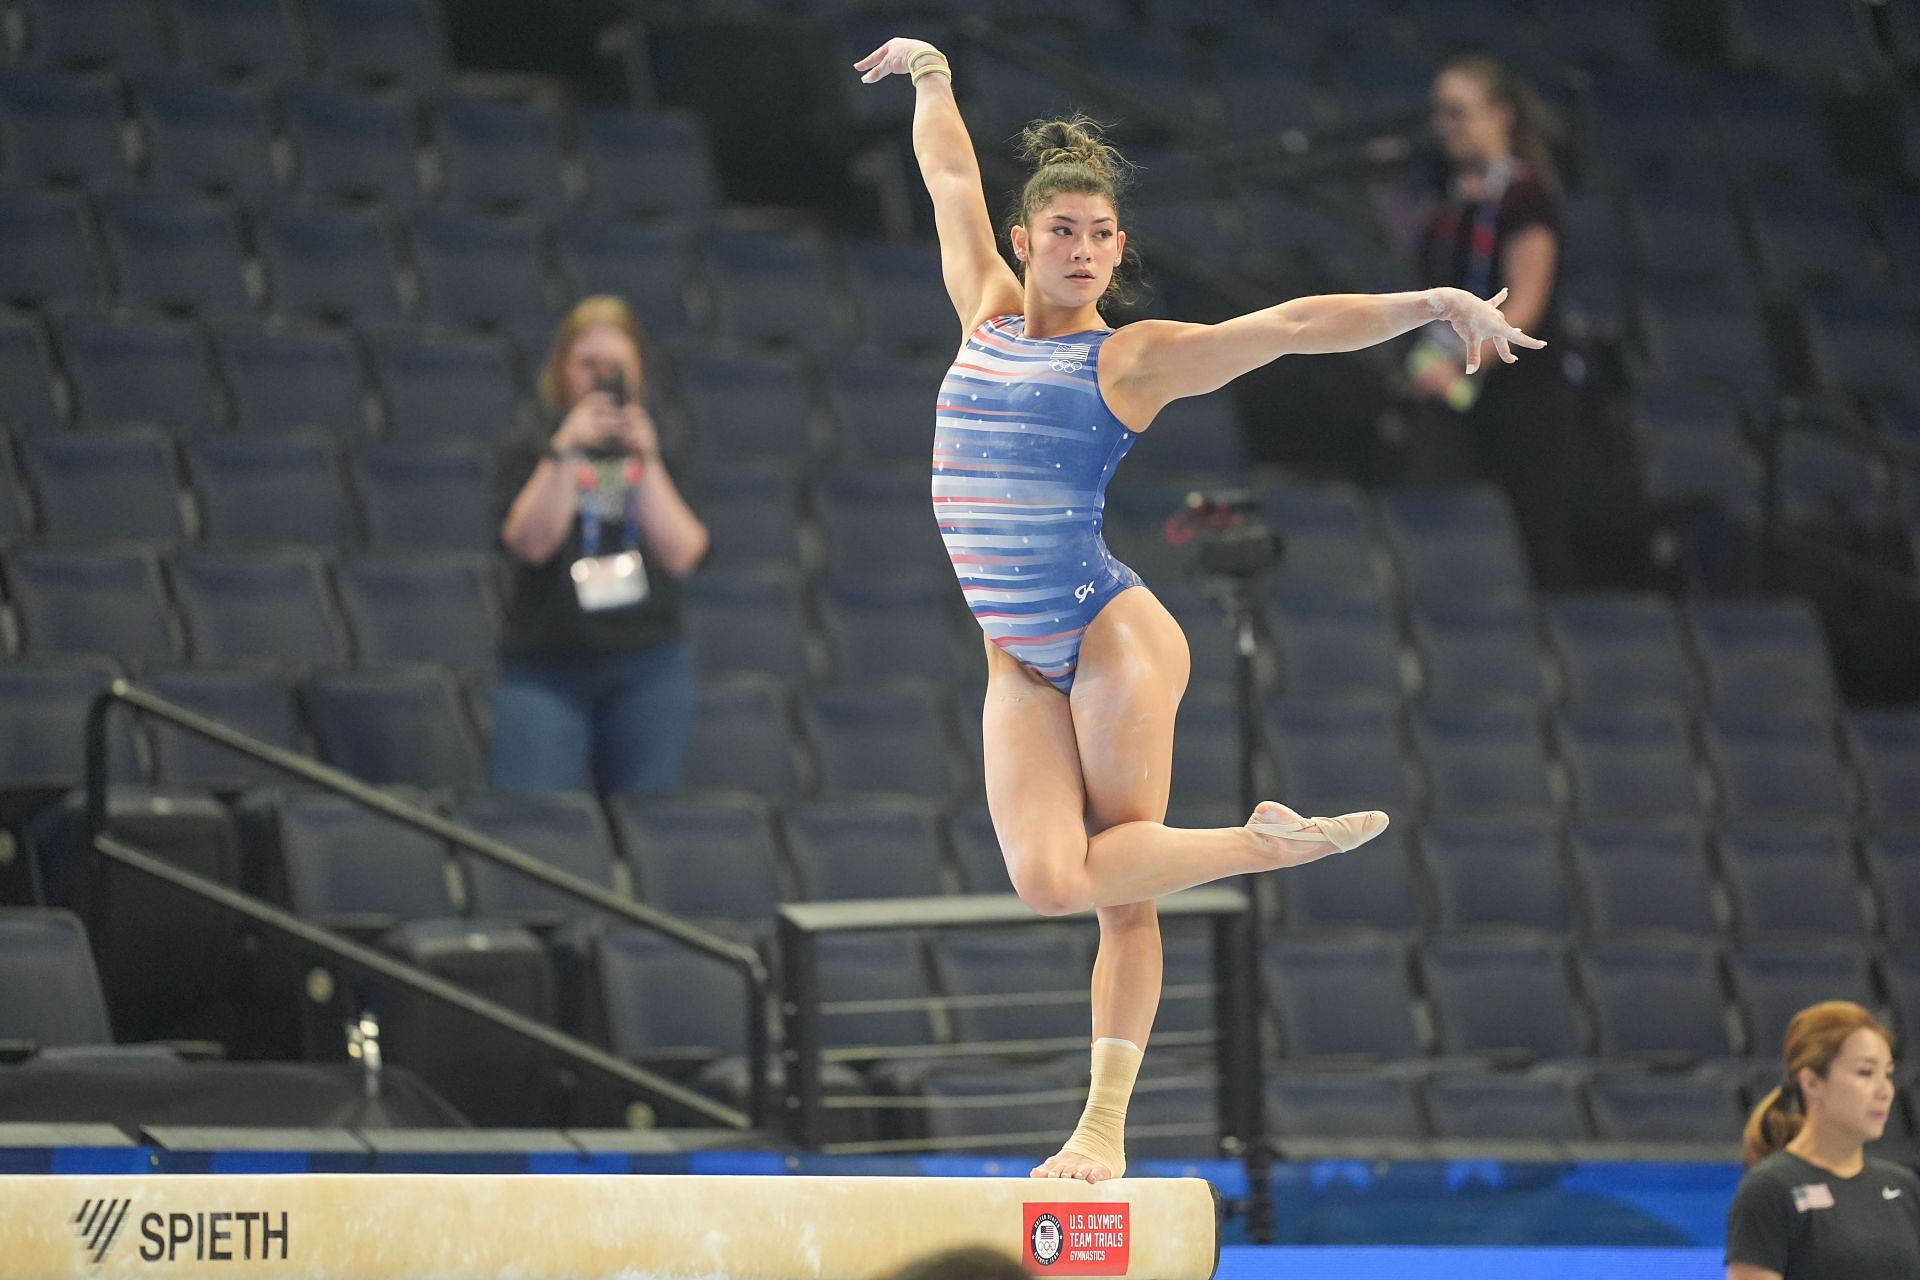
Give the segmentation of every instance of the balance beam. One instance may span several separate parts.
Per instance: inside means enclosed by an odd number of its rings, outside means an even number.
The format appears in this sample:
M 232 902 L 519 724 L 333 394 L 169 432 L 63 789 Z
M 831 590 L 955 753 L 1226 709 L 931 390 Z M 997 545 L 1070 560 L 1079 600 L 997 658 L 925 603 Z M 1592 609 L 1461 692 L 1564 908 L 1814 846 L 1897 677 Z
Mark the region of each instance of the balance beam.
M 1125 1179 L 1098 1184 L 1035 1179 L 665 1175 L 178 1174 L 142 1176 L 0 1175 L 0 1280 L 86 1280 L 160 1276 L 295 1280 L 874 1280 L 931 1251 L 981 1245 L 1024 1263 L 1036 1275 L 1141 1277 L 1145 1280 L 1210 1280 L 1217 1261 L 1217 1206 L 1211 1185 L 1198 1179 Z

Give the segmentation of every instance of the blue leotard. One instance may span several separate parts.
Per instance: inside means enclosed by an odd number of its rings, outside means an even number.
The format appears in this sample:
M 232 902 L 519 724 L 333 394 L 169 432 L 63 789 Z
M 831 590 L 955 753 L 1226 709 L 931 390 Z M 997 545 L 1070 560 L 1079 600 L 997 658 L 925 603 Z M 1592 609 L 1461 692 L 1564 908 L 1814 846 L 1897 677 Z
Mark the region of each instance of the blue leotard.
M 1111 330 L 1091 330 L 1043 340 L 1025 337 L 1023 316 L 1005 315 L 986 320 L 972 332 L 942 383 L 937 408 L 931 491 L 938 526 L 971 611 L 990 640 L 1064 693 L 1071 689 L 1084 630 L 1109 599 L 1142 580 L 1109 552 L 1102 536 L 1104 493 L 1116 466 L 1136 438 L 1112 413 L 1098 390 L 1098 358 Z

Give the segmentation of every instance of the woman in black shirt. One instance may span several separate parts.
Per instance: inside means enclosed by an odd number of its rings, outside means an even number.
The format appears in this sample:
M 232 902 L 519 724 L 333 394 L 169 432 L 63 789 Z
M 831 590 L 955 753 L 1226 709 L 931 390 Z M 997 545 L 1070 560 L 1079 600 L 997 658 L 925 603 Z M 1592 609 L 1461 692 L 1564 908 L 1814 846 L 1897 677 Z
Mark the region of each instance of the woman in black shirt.
M 681 496 L 661 455 L 654 423 L 639 402 L 643 382 L 638 329 L 624 301 L 605 296 L 585 298 L 563 321 L 541 380 L 542 398 L 562 417 L 551 435 L 510 444 L 500 466 L 501 542 L 515 567 L 501 644 L 501 674 L 495 701 L 491 771 L 493 786 L 505 790 L 667 790 L 679 785 L 694 716 L 695 692 L 691 660 L 681 630 L 677 581 L 700 563 L 708 548 L 708 531 Z
M 1788 1027 L 1783 1050 L 1784 1079 L 1754 1110 L 1745 1133 L 1746 1172 L 1728 1213 L 1726 1280 L 1913 1280 L 1920 1275 L 1920 1180 L 1907 1168 L 1864 1154 L 1863 1144 L 1881 1137 L 1895 1100 L 1891 1038 L 1865 1008 L 1839 1001 L 1814 1005 L 1798 1013 Z

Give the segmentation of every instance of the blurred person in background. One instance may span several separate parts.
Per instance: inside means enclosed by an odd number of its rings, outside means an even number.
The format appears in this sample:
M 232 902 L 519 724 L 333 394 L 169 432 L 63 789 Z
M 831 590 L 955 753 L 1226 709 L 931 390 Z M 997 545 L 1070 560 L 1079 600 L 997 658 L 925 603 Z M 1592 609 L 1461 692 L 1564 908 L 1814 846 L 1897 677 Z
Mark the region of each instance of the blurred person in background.
M 1789 1023 L 1782 1049 L 1782 1081 L 1754 1108 L 1744 1134 L 1745 1173 L 1728 1212 L 1726 1280 L 1907 1280 L 1920 1275 L 1920 1178 L 1903 1166 L 1864 1154 L 1863 1145 L 1881 1137 L 1896 1101 L 1891 1037 L 1866 1009 L 1852 1002 L 1834 1001 L 1803 1008 Z
M 927 1255 L 908 1264 L 886 1280 L 1025 1280 L 1026 1272 L 1022 1264 L 992 1249 L 980 1246 L 951 1249 Z
M 663 458 L 655 425 L 641 402 L 644 386 L 640 331 L 622 299 L 600 295 L 581 300 L 562 321 L 539 382 L 543 405 L 560 418 L 550 436 L 524 438 L 507 445 L 499 470 L 500 539 L 514 566 L 500 649 L 501 671 L 494 706 L 490 781 L 497 790 L 673 790 L 681 780 L 695 709 L 694 671 L 682 630 L 678 583 L 707 555 L 709 532 L 682 497 Z
M 1565 348 L 1553 304 L 1563 235 L 1560 189 L 1552 154 L 1553 123 L 1545 103 L 1506 66 L 1488 55 L 1470 54 L 1454 58 L 1438 73 L 1431 90 L 1429 119 L 1439 150 L 1438 190 L 1420 200 L 1399 183 L 1375 183 L 1387 223 L 1413 261 L 1419 286 L 1456 286 L 1483 297 L 1505 290 L 1504 312 L 1513 326 Z M 1410 349 L 1407 367 L 1412 394 L 1427 407 L 1417 432 L 1448 434 L 1450 421 L 1459 425 L 1471 468 L 1478 477 L 1502 485 L 1514 503 L 1537 584 L 1549 588 L 1569 586 L 1573 573 L 1570 539 L 1576 495 L 1576 392 L 1559 357 L 1505 363 L 1481 358 L 1476 374 L 1464 374 L 1458 341 L 1445 326 L 1429 326 Z M 1370 150 L 1375 160 L 1389 163 L 1404 159 L 1412 148 L 1403 138 L 1379 139 Z

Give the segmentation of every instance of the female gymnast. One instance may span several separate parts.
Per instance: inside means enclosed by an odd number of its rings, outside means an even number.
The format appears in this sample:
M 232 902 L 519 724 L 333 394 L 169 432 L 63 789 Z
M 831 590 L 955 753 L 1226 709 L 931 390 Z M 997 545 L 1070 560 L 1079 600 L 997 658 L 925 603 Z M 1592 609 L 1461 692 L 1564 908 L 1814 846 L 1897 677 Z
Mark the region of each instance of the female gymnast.
M 1123 161 L 1083 119 L 1037 123 L 1026 130 L 1023 152 L 1034 167 L 1009 234 L 1020 277 L 999 256 L 972 143 L 955 103 L 947 57 L 926 42 L 896 37 L 854 65 L 867 83 L 906 73 L 917 92 L 912 143 L 933 202 L 945 283 L 964 329 L 964 343 L 938 394 L 932 484 L 935 514 L 970 608 L 985 632 L 989 676 L 982 719 L 988 805 L 1014 889 L 1042 915 L 1097 910 L 1101 938 L 1092 980 L 1092 1072 L 1089 1099 L 1075 1132 L 1033 1175 L 1098 1181 L 1124 1173 L 1124 1116 L 1159 1001 L 1163 962 L 1154 898 L 1229 876 L 1303 864 L 1365 843 L 1388 825 L 1377 811 L 1314 819 L 1265 801 L 1244 827 L 1204 830 L 1166 827 L 1175 716 L 1189 676 L 1189 653 L 1180 627 L 1134 573 L 1110 555 L 1101 536 L 1103 491 L 1123 453 L 1169 401 L 1208 393 L 1284 354 L 1354 351 L 1442 319 L 1461 336 L 1470 373 L 1488 342 L 1509 362 L 1512 345 L 1539 347 L 1490 304 L 1458 289 L 1302 298 L 1214 325 L 1145 320 L 1112 331 L 1099 315 L 1127 241 L 1116 210 Z

